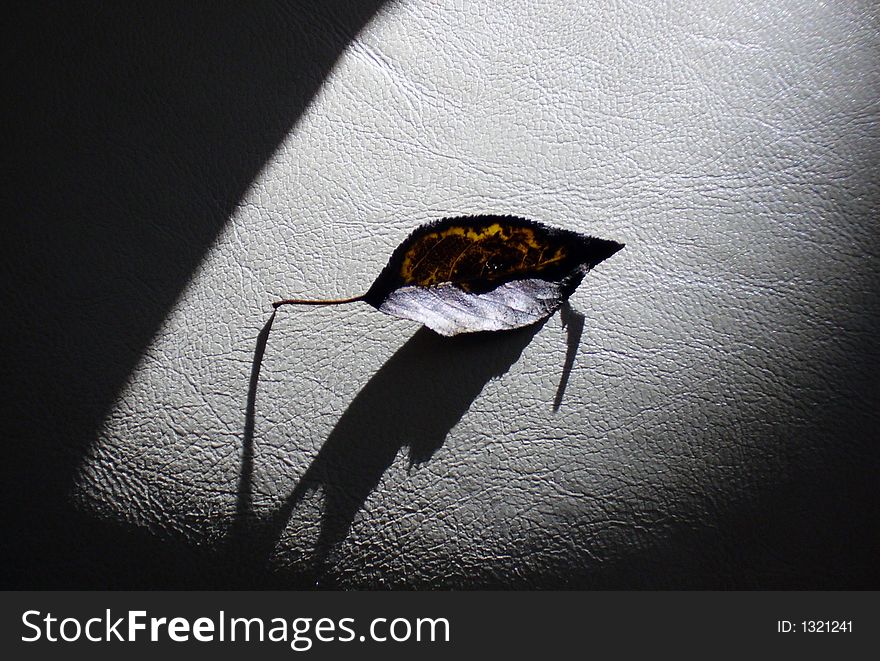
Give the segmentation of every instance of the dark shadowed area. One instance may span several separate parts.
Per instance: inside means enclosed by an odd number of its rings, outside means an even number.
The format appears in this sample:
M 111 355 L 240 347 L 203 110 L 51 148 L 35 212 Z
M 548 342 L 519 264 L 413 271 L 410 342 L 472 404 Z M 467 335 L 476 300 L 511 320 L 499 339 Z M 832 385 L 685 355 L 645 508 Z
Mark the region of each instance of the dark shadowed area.
M 350 41 L 383 5 L 383 1 L 305 0 L 250 3 L 22 3 L 7 12 L 3 46 L 6 138 L 2 155 L 5 225 L 0 268 L 4 317 L 2 366 L 4 439 L 7 449 L 3 497 L 2 583 L 6 587 L 75 586 L 193 586 L 235 582 L 235 566 L 203 562 L 196 551 L 154 541 L 149 534 L 79 516 L 66 502 L 75 468 L 119 391 L 167 313 L 259 170 L 293 127 Z

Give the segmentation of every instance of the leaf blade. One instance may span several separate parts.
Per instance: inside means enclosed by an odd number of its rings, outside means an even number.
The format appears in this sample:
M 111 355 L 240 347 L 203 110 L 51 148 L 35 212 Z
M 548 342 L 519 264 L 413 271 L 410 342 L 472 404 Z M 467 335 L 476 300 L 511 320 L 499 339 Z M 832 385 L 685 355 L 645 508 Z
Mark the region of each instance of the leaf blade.
M 386 266 L 362 299 L 384 313 L 420 322 L 443 335 L 516 328 L 537 322 L 553 313 L 576 288 L 589 270 L 623 248 L 623 244 L 544 225 L 521 217 L 488 215 L 448 218 L 419 227 L 395 250 Z
M 362 301 L 387 314 L 420 322 L 442 335 L 513 329 L 539 322 L 555 312 L 578 286 L 588 271 L 623 248 L 624 244 L 581 234 L 516 216 L 482 215 L 446 218 L 418 227 L 395 249 L 386 265 L 365 294 L 348 298 L 328 299 L 283 299 L 272 304 L 275 309 L 284 305 L 338 305 Z
M 478 294 L 466 292 L 449 283 L 427 287 L 405 286 L 390 293 L 378 309 L 387 314 L 420 322 L 441 335 L 450 336 L 468 332 L 507 330 L 536 323 L 553 312 L 559 299 L 559 284 L 536 279 L 511 281 L 500 285 L 491 291 Z

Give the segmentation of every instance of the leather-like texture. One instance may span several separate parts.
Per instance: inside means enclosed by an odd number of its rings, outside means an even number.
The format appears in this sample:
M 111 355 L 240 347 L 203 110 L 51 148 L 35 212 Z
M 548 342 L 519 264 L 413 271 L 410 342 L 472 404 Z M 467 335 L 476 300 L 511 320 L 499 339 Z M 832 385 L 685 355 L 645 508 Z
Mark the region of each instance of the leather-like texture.
M 28 178 L 12 196 L 20 217 L 63 218 L 75 250 L 28 225 L 12 256 L 10 356 L 5 360 L 11 439 L 26 462 L 10 486 L 20 540 L 8 543 L 7 584 L 50 582 L 88 585 L 481 588 L 878 587 L 879 265 L 877 252 L 880 140 L 880 13 L 871 2 L 692 2 L 672 3 L 401 0 L 350 14 L 355 2 L 238 18 L 231 9 L 192 23 L 174 58 L 102 63 L 93 80 L 72 61 L 67 72 L 95 86 L 68 115 L 57 109 L 70 78 L 33 92 L 44 115 L 23 112 L 20 151 Z M 448 339 L 362 305 L 280 309 L 270 322 L 273 299 L 348 297 L 365 292 L 397 244 L 419 224 L 448 215 L 512 213 L 627 245 L 588 274 L 563 313 L 527 330 Z M 127 42 L 110 20 L 88 43 L 110 57 Z M 47 146 L 61 164 L 28 153 L 29 141 Z M 57 533 L 70 550 L 47 549 Z M 205 88 L 189 89 L 200 66 Z

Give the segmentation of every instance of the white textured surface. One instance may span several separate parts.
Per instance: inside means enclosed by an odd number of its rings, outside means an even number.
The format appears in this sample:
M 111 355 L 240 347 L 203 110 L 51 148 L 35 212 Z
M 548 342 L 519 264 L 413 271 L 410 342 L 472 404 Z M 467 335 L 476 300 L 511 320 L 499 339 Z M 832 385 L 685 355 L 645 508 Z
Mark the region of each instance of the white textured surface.
M 316 98 L 256 179 L 144 354 L 80 466 L 75 495 L 82 508 L 200 546 L 221 548 L 236 524 L 265 537 L 244 555 L 245 561 L 273 566 L 281 584 L 313 575 L 337 585 L 672 585 L 786 581 L 786 520 L 814 516 L 818 555 L 832 546 L 821 531 L 849 507 L 826 499 L 854 497 L 877 456 L 867 453 L 877 420 L 877 181 L 880 21 L 870 2 L 623 2 L 419 0 L 391 4 L 371 21 L 345 52 Z M 447 412 L 401 409 L 370 394 L 368 411 L 354 399 L 418 327 L 363 306 L 278 311 L 262 363 L 253 433 L 252 511 L 238 524 L 244 429 L 255 340 L 278 296 L 329 297 L 361 294 L 412 227 L 443 216 L 487 212 L 516 214 L 627 244 L 627 248 L 590 273 L 570 301 L 587 319 L 561 408 L 552 407 L 566 352 L 566 334 L 556 315 L 536 334 L 505 373 L 519 346 L 442 348 L 443 362 L 408 352 L 406 366 L 436 373 L 388 372 L 406 381 L 388 394 L 422 390 L 434 394 L 410 402 Z M 312 566 L 327 491 L 346 494 L 346 472 L 365 470 L 351 520 L 331 524 L 346 537 L 318 570 Z M 373 467 L 360 461 L 375 435 L 441 434 L 448 417 L 446 441 L 412 468 L 405 446 Z M 286 509 L 284 503 L 339 425 L 340 446 L 311 489 Z M 813 557 L 795 528 L 794 539 L 807 564 L 835 573 L 834 558 Z M 433 388 L 454 388 L 471 378 L 472 403 Z M 804 501 L 812 481 L 824 496 Z M 419 352 L 437 348 L 431 339 L 420 338 Z M 259 527 L 280 509 L 285 520 Z

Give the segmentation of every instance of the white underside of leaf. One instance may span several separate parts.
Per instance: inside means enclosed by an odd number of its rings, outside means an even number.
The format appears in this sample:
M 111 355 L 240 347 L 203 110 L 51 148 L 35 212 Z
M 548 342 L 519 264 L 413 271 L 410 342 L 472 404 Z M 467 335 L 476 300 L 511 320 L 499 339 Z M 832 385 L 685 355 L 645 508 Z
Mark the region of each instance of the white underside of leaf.
M 378 309 L 382 312 L 422 323 L 441 335 L 450 336 L 462 333 L 511 329 L 530 325 L 550 315 L 561 304 L 560 283 L 537 279 L 526 279 L 507 282 L 488 292 L 477 294 L 465 292 L 451 283 L 428 287 L 409 286 L 400 288 L 390 293 Z

